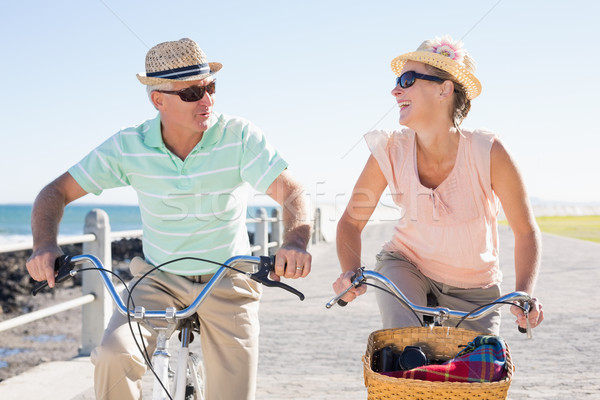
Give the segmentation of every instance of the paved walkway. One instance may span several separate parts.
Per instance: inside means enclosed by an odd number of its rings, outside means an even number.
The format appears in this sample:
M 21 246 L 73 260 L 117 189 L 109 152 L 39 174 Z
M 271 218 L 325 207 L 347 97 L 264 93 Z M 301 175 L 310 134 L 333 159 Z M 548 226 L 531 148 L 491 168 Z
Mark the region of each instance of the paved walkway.
M 314 259 L 314 269 L 309 279 L 294 283 L 308 298 L 302 303 L 286 292 L 265 288 L 261 307 L 261 346 L 257 396 L 258 400 L 308 399 L 315 400 L 366 399 L 361 362 L 369 333 L 381 327 L 372 289 L 359 300 L 344 308 L 325 309 L 324 305 L 332 295 L 331 283 L 339 273 L 334 243 L 323 243 L 311 249 Z M 515 329 L 512 316 L 506 314 L 501 333 L 510 345 L 517 369 L 509 394 L 509 399 L 600 399 L 600 388 L 597 355 L 600 351 L 600 330 L 596 325 L 600 320 L 600 292 L 596 289 L 600 278 L 600 245 L 544 234 L 543 267 L 536 294 L 543 301 L 547 319 L 534 333 L 534 339 L 529 341 Z M 0 383 L 0 400 L 42 398 L 47 399 L 93 399 L 90 364 L 83 358 L 75 361 L 45 364 L 23 374 Z M 371 267 L 375 254 L 390 234 L 391 224 L 367 226 L 362 261 Z M 501 228 L 502 268 L 505 274 L 505 292 L 513 290 L 514 274 L 512 267 L 512 236 L 507 228 Z

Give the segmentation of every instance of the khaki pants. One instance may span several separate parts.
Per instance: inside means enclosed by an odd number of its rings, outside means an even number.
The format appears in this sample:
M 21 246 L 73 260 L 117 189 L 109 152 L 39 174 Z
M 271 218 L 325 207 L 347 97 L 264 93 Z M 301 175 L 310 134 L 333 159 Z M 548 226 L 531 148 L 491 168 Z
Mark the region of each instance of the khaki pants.
M 201 325 L 201 342 L 205 368 L 205 387 L 207 400 L 254 399 L 257 373 L 259 324 L 258 313 L 261 285 L 242 274 L 229 271 L 197 310 Z M 92 352 L 91 359 L 95 367 L 95 390 L 97 399 L 142 399 L 141 379 L 147 368 L 133 339 L 126 317 L 115 311 L 104 334 L 101 345 Z M 207 279 L 198 284 L 185 277 L 162 272 L 157 270 L 146 277 L 135 287 L 132 298 L 136 306 L 142 305 L 148 310 L 163 310 L 167 307 L 184 308 L 193 301 L 205 285 Z M 146 272 L 153 267 L 136 257 L 131 263 L 130 268 L 134 278 L 129 284 L 129 288 Z M 148 331 L 141 328 L 151 358 L 157 341 Z M 133 323 L 134 332 L 138 335 L 137 324 Z M 122 296 L 126 300 L 126 291 Z
M 401 253 L 382 251 L 377 257 L 376 271 L 384 275 L 394 283 L 405 295 L 410 301 L 417 305 L 426 306 L 428 293 L 435 297 L 439 306 L 461 311 L 469 311 L 486 304 L 500 297 L 500 286 L 496 285 L 486 288 L 475 288 L 465 289 L 447 285 L 430 279 L 422 274 L 417 267 L 404 257 Z M 383 324 L 384 329 L 415 326 L 420 326 L 420 322 L 411 311 L 402 306 L 394 296 L 380 290 L 376 290 L 376 296 Z M 500 311 L 496 310 L 484 318 L 472 321 L 464 321 L 458 327 L 498 335 L 500 327 Z M 445 325 L 455 326 L 458 320 L 453 319 L 446 322 Z

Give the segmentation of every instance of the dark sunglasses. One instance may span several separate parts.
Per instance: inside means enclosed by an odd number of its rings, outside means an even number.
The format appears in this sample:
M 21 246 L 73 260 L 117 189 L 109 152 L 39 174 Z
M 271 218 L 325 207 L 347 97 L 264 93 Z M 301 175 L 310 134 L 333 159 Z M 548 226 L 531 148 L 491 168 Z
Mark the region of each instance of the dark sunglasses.
M 178 95 L 182 101 L 187 102 L 195 102 L 201 100 L 204 96 L 206 92 L 211 95 L 215 93 L 216 89 L 216 80 L 214 80 L 206 86 L 192 86 L 178 91 L 156 90 L 156 91 L 161 93 Z
M 399 85 L 405 89 L 410 87 L 414 84 L 417 79 L 427 80 L 437 82 L 444 82 L 444 79 L 434 76 L 417 73 L 413 71 L 408 71 L 399 76 L 396 80 L 396 86 Z

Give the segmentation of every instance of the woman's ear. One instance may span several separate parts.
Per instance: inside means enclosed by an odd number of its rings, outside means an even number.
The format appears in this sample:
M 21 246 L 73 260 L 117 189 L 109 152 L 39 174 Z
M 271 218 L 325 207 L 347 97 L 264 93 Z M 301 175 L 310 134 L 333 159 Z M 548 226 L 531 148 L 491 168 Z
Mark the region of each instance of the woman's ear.
M 440 85 L 441 89 L 440 94 L 440 98 L 446 98 L 450 96 L 451 96 L 454 91 L 454 83 L 450 80 L 446 80 Z

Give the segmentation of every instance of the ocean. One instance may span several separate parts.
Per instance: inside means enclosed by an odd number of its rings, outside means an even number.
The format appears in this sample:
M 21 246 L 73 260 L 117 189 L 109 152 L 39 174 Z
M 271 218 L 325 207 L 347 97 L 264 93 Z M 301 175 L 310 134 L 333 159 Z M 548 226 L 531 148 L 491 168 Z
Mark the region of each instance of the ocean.
M 108 213 L 112 231 L 137 230 L 142 228 L 140 212 L 137 205 L 107 205 L 71 204 L 66 207 L 59 229 L 59 236 L 70 236 L 82 234 L 86 214 L 94 208 L 100 208 Z M 30 223 L 32 204 L 0 204 L 0 244 L 16 243 L 31 240 L 31 229 Z M 247 218 L 254 217 L 259 206 L 248 206 Z M 269 216 L 275 207 L 267 206 L 260 206 L 265 208 Z M 254 224 L 247 224 L 250 232 L 254 232 Z

